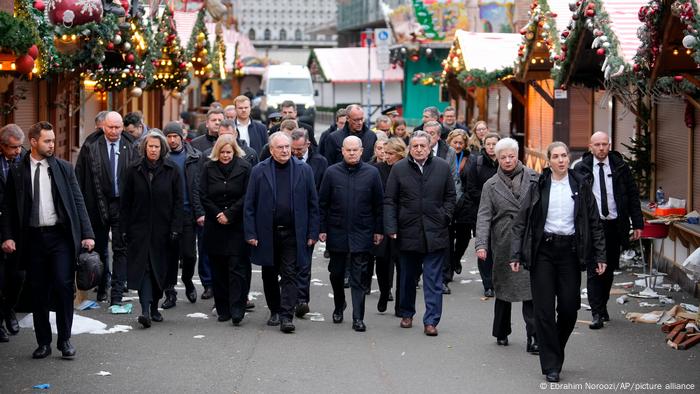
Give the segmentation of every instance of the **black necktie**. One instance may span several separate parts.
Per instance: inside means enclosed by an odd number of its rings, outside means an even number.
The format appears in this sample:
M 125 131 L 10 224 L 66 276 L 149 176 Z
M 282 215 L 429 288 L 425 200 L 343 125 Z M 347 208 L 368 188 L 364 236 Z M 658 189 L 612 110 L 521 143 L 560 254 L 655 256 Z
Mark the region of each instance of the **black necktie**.
M 600 189 L 601 211 L 603 217 L 607 217 L 609 213 L 608 205 L 607 200 L 607 191 L 605 175 L 604 168 L 605 163 L 598 163 L 599 167 L 599 179 Z
M 40 199 L 40 171 L 41 163 L 37 163 L 33 183 L 33 198 L 30 219 L 30 227 L 39 227 Z
M 116 162 L 115 143 L 111 143 L 109 162 L 110 160 L 110 170 L 113 176 L 114 182 L 113 181 L 114 195 L 116 197 L 118 197 L 119 193 L 117 179 Z

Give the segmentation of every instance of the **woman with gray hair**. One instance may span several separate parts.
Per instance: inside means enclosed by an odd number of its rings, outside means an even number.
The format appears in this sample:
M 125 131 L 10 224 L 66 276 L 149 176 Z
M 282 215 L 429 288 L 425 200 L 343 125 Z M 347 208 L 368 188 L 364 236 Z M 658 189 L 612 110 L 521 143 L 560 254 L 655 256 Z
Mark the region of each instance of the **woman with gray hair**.
M 495 293 L 494 318 L 492 335 L 497 338 L 497 345 L 508 346 L 508 336 L 511 332 L 511 302 L 523 302 L 522 311 L 526 326 L 527 340 L 526 351 L 535 355 L 539 351 L 535 335 L 532 298 L 529 273 L 524 271 L 513 272 L 509 265 L 511 253 L 511 241 L 510 232 L 513 221 L 519 210 L 532 182 L 536 182 L 539 176 L 532 170 L 524 166 L 518 159 L 518 144 L 513 138 L 503 138 L 496 144 L 495 151 L 499 166 L 496 175 L 484 183 L 477 217 L 475 245 L 477 256 L 481 259 L 485 259 L 489 251 L 493 256 L 493 282 Z
M 167 250 L 173 247 L 172 243 L 177 242 L 183 223 L 183 194 L 181 190 L 181 176 L 176 164 L 166 158 L 169 148 L 166 140 L 160 130 L 151 129 L 140 144 L 139 149 L 142 159 L 129 167 L 126 172 L 120 195 L 120 230 L 127 245 L 127 279 L 129 288 L 138 291 L 142 312 L 137 321 L 145 328 L 149 328 L 152 322 L 163 322 L 163 317 L 157 308 L 159 300 L 162 296 L 167 274 Z

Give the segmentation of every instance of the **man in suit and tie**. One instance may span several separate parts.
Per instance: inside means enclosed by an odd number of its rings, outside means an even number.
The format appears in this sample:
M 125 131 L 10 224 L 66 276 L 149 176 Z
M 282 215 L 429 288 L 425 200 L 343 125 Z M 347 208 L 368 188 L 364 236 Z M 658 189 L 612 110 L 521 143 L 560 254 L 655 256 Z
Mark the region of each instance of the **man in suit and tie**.
M 94 246 L 94 235 L 74 170 L 69 163 L 54 157 L 55 137 L 52 124 L 46 122 L 40 122 L 30 127 L 28 134 L 31 146 L 31 153 L 25 156 L 17 166 L 11 168 L 8 174 L 3 210 L 0 222 L 2 230 L 2 249 L 4 253 L 17 254 L 19 260 L 27 265 L 29 282 L 31 287 L 33 320 L 38 347 L 33 354 L 33 358 L 44 358 L 51 354 L 52 335 L 49 320 L 49 303 L 54 300 L 56 308 L 56 323 L 58 332 L 57 349 L 61 351 L 63 358 L 73 358 L 77 352 L 70 342 L 73 313 L 73 303 L 75 264 L 81 248 L 91 250 Z
M 108 112 L 101 128 L 87 137 L 80 150 L 75 169 L 80 187 L 85 199 L 85 203 L 95 234 L 96 249 L 105 267 L 103 276 L 98 286 L 97 301 L 106 301 L 110 271 L 107 264 L 109 235 L 111 229 L 115 229 L 112 233 L 112 259 L 111 294 L 110 305 L 121 304 L 122 294 L 126 289 L 126 246 L 119 230 L 119 206 L 120 186 L 129 165 L 136 160 L 138 153 L 134 146 L 134 137 L 124 131 L 122 116 L 116 112 Z
M 9 335 L 16 335 L 19 331 L 19 325 L 15 313 L 14 308 L 18 301 L 25 279 L 25 270 L 18 265 L 18 261 L 15 255 L 3 253 L 0 257 L 0 342 L 9 342 Z M 4 189 L 10 168 L 16 166 L 27 152 L 22 146 L 24 139 L 24 133 L 17 124 L 8 124 L 0 130 L 0 202 L 3 198 Z

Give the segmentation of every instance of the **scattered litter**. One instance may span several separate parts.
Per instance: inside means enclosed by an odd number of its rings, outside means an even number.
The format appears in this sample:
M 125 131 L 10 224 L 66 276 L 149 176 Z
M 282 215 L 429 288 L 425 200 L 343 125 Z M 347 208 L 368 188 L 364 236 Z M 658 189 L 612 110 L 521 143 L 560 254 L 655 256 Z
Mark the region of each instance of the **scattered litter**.
M 481 279 L 476 279 L 476 282 L 483 282 L 483 280 Z
M 96 309 L 100 308 L 99 303 L 93 300 L 85 300 L 74 309 L 76 309 L 82 311 L 87 310 Z
M 405 356 L 406 352 L 405 351 L 401 353 L 401 356 Z
M 74 313 L 73 318 L 73 323 L 71 331 L 72 336 L 86 333 L 95 334 L 104 334 L 116 332 L 125 332 L 118 328 L 124 326 L 116 326 L 109 330 L 107 330 L 107 324 L 97 320 L 79 315 Z M 19 324 L 21 328 L 34 329 L 33 314 L 30 313 L 20 320 Z M 49 321 L 52 333 L 57 334 L 57 330 L 55 312 L 49 312 Z
M 264 294 L 261 292 L 253 291 L 255 292 L 249 292 L 248 297 L 251 300 L 257 300 L 257 297 L 261 296 Z
M 648 323 L 652 324 L 658 322 L 663 313 L 662 311 L 654 311 L 647 313 L 640 313 L 634 312 L 628 313 L 625 317 L 629 320 L 633 322 L 642 323 Z
M 334 298 L 334 294 L 333 293 L 329 293 L 328 296 L 330 298 Z
M 185 315 L 188 317 L 193 318 L 208 319 L 208 317 L 206 314 L 199 312 L 197 313 L 192 313 Z
M 672 290 L 675 292 L 680 292 L 682 290 L 679 284 L 675 284 L 672 286 Z
M 591 310 L 591 307 L 588 305 L 584 303 L 581 303 L 581 308 L 584 308 L 586 310 Z
M 616 276 L 622 274 L 622 271 L 614 271 L 613 275 Z
M 675 304 L 675 302 L 672 298 L 661 295 L 660 294 L 659 299 L 660 303 L 663 305 L 670 305 Z
M 620 282 L 618 283 L 613 283 L 613 286 L 624 287 L 630 287 L 634 285 L 634 282 Z
M 324 316 L 320 315 L 314 315 L 310 317 L 310 320 L 314 322 L 324 322 L 325 320 Z
M 320 282 L 322 282 L 322 280 L 315 278 L 314 278 L 310 280 L 311 283 Z
M 120 305 L 113 305 L 109 307 L 110 313 L 115 314 L 128 314 L 132 313 L 133 305 L 134 304 L 129 303 L 128 304 Z
M 373 290 L 371 290 L 370 293 L 373 294 L 373 293 L 377 293 L 380 291 L 377 289 Z
M 640 302 L 639 305 L 641 307 L 654 307 L 658 306 L 658 304 L 645 302 Z
M 612 295 L 625 295 L 629 293 L 628 291 L 621 289 L 613 289 L 615 288 L 611 289 L 609 294 Z
M 470 273 L 468 274 L 474 275 L 479 274 L 479 271 L 477 270 L 472 270 L 468 272 Z
M 133 327 L 129 325 L 116 325 L 108 329 L 105 329 L 97 330 L 89 332 L 91 334 L 100 335 L 118 333 L 124 333 L 128 332 L 133 329 Z
M 201 335 L 196 335 L 192 337 L 195 339 L 200 339 L 205 338 L 205 336 L 200 334 Z
M 621 305 L 626 303 L 628 299 L 629 298 L 625 295 L 622 295 L 616 299 L 616 302 Z
M 43 384 L 39 384 L 32 387 L 34 389 L 48 389 L 52 386 L 50 384 L 46 384 L 47 383 Z
M 250 272 L 255 273 L 262 273 L 262 271 L 260 270 L 253 270 Z
M 112 374 L 110 372 L 106 371 L 100 371 L 94 375 L 103 376 L 111 376 Z
M 122 300 L 123 302 L 128 301 L 138 301 L 138 297 L 122 297 Z
M 685 303 L 681 303 L 680 306 L 684 309 L 689 312 L 696 313 L 698 313 L 699 309 L 697 305 L 694 305 Z
M 312 282 L 312 285 L 317 286 L 324 286 L 324 284 L 320 282 Z
M 488 301 L 490 297 L 487 297 L 483 296 L 479 298 L 481 299 L 479 300 L 484 301 Z
M 583 299 L 587 299 L 588 297 L 587 288 L 585 288 L 581 290 L 580 298 Z
M 468 284 L 472 282 L 472 280 L 468 279 L 464 280 L 464 279 L 460 281 L 460 284 Z

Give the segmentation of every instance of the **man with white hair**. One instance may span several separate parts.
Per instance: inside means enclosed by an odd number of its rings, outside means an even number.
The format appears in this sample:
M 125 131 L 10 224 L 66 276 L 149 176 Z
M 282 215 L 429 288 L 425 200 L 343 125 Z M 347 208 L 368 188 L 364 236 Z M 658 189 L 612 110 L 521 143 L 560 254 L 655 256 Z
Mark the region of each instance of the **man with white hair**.
M 372 247 L 379 244 L 383 239 L 382 218 L 383 188 L 378 170 L 373 166 L 362 162 L 362 142 L 357 136 L 349 136 L 344 139 L 342 149 L 343 161 L 329 167 L 324 175 L 319 194 L 319 202 L 321 222 L 319 240 L 327 242 L 326 247 L 330 254 L 329 272 L 334 295 L 334 303 L 333 322 L 337 324 L 343 322 L 343 312 L 346 306 L 344 288 L 344 280 L 346 264 L 350 265 L 350 282 L 353 310 L 353 330 L 363 332 L 367 329 L 364 322 L 365 300 L 365 288 L 363 278 L 368 274 L 367 269 Z

